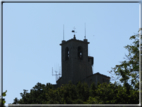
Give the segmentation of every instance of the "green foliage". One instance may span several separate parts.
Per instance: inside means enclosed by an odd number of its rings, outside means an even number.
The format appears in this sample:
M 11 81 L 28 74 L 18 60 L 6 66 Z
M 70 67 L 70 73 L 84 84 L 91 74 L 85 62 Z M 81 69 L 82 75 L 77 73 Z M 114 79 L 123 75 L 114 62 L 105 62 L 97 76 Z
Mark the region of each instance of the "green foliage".
M 123 83 L 124 87 L 126 88 L 126 92 L 129 93 L 130 93 L 129 90 L 133 88 L 133 89 L 138 90 L 139 88 L 139 35 L 137 34 L 138 35 L 134 35 L 130 37 L 130 40 L 133 40 L 133 43 L 130 45 L 125 46 L 126 50 L 127 49 L 129 53 L 128 55 L 125 55 L 124 61 L 122 61 L 120 65 L 117 65 L 113 68 L 112 69 L 110 72 L 114 72 L 114 74 L 118 77 L 120 77 L 119 81 L 122 83 Z M 130 79 L 130 83 L 129 81 Z
M 5 99 L 1 98 L 3 99 L 0 99 L 0 105 L 4 105 L 6 103 Z M 6 91 L 2 93 L 2 96 L 5 97 L 6 95 L 7 89 Z
M 24 90 L 23 95 L 21 92 L 22 99 L 18 100 L 17 98 L 14 99 L 14 103 L 12 104 L 138 104 L 138 91 L 131 89 L 133 90 L 129 90 L 131 94 L 127 94 L 126 92 L 126 88 L 122 86 L 115 83 L 113 84 L 108 84 L 106 83 L 100 84 L 96 87 L 93 82 L 90 88 L 86 83 L 82 83 L 80 82 L 76 85 L 74 85 L 71 83 L 64 85 L 56 89 L 53 89 L 50 84 L 45 86 L 45 85 L 38 83 L 39 87 L 37 91 L 37 87 L 31 90 L 30 94 L 29 92 L 28 94 L 26 90 Z M 44 86 L 42 92 L 39 88 L 40 86 Z
M 6 96 L 7 89 L 6 91 L 2 93 L 2 96 Z

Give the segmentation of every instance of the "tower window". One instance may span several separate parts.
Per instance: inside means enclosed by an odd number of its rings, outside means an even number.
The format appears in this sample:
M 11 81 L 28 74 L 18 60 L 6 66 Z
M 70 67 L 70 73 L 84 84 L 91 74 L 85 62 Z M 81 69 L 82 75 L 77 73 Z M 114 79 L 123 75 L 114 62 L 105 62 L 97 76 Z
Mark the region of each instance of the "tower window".
M 82 47 L 79 46 L 78 49 L 78 57 L 79 59 L 83 59 L 83 54 Z
M 70 48 L 66 47 L 65 52 L 65 60 L 68 60 L 69 58 L 69 49 Z

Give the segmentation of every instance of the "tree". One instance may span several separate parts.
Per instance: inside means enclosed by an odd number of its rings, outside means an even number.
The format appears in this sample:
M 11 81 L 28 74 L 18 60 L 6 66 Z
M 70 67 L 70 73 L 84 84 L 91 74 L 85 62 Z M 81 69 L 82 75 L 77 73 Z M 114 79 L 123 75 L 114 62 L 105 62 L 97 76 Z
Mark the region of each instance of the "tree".
M 138 104 L 138 91 L 131 89 L 129 94 L 126 93 L 126 88 L 120 85 L 115 84 L 117 83 L 111 84 L 104 83 L 102 84 L 98 84 L 98 85 L 96 88 L 93 83 L 90 88 L 89 86 L 88 88 L 87 84 L 78 82 L 80 83 L 76 84 L 78 85 L 74 85 L 71 83 L 63 85 L 60 87 L 56 89 L 51 88 L 47 87 L 44 87 L 42 91 L 39 88 L 37 91 L 37 88 L 29 93 L 28 94 L 26 90 L 25 89 L 23 93 L 21 93 L 22 98 L 19 101 L 16 97 L 14 100 L 14 103 L 12 104 Z M 45 85 L 38 83 L 39 86 Z M 47 85 L 45 86 L 49 86 L 51 85 Z
M 45 102 L 47 102 L 49 100 L 47 96 L 46 95 L 48 92 L 49 94 L 50 89 L 53 89 L 53 86 L 49 83 L 46 84 L 46 85 L 39 83 L 38 83 L 33 87 L 34 88 L 30 90 L 30 93 L 26 92 L 28 91 L 24 89 L 23 91 L 25 92 L 21 93 L 20 94 L 22 98 L 23 99 L 17 100 L 19 99 L 15 98 L 13 104 L 45 104 Z
M 95 99 L 93 100 L 97 103 L 102 104 L 138 104 L 139 102 L 138 103 L 139 99 L 138 101 L 139 97 L 139 91 L 133 90 L 134 89 L 129 90 L 130 92 L 129 94 L 125 92 L 127 92 L 127 91 L 125 87 L 120 85 L 117 85 L 117 83 L 112 84 L 112 83 L 109 84 L 105 83 L 101 83 L 103 84 L 99 84 L 96 90 L 95 90 L 97 94 L 96 95 L 95 97 L 91 97 Z M 90 99 L 89 98 L 88 102 L 91 101 L 93 101 Z
M 0 98 L 0 105 L 3 105 L 5 107 L 4 105 L 6 102 L 4 98 Z M 6 95 L 7 89 L 6 91 L 2 93 L 2 96 L 5 97 Z
M 131 93 L 129 91 L 129 89 L 133 89 L 138 90 L 139 88 L 139 35 L 137 34 L 138 35 L 134 35 L 130 37 L 130 40 L 134 40 L 132 44 L 130 45 L 125 46 L 126 50 L 127 49 L 129 53 L 128 55 L 125 55 L 125 60 L 120 63 L 122 64 L 118 65 L 117 65 L 113 68 L 112 69 L 110 72 L 112 72 L 118 77 L 120 77 L 120 79 L 119 79 L 122 84 L 123 82 L 123 84 L 127 91 L 127 93 Z M 129 82 L 130 79 L 130 84 Z

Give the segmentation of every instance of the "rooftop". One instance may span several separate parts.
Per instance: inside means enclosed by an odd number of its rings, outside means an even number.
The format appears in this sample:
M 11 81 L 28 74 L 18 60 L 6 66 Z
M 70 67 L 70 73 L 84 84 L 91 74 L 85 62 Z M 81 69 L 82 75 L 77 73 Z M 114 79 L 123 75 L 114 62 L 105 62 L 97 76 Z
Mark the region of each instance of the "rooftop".
M 77 38 L 73 38 L 66 41 L 64 39 L 60 45 L 62 45 L 72 41 L 74 41 L 83 43 L 87 44 L 85 43 L 89 44 L 91 42 L 87 42 L 87 39 L 82 40 L 84 41 L 80 40 L 75 39 Z

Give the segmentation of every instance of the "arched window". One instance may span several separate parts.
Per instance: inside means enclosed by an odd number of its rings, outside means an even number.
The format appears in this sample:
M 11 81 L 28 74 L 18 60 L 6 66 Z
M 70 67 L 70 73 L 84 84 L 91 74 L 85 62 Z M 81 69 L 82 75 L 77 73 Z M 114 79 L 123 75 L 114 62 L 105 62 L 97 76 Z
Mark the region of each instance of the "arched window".
M 69 58 L 69 49 L 70 48 L 66 47 L 65 52 L 65 60 L 68 60 Z
M 83 59 L 83 54 L 82 47 L 79 46 L 78 49 L 78 57 L 79 59 Z

